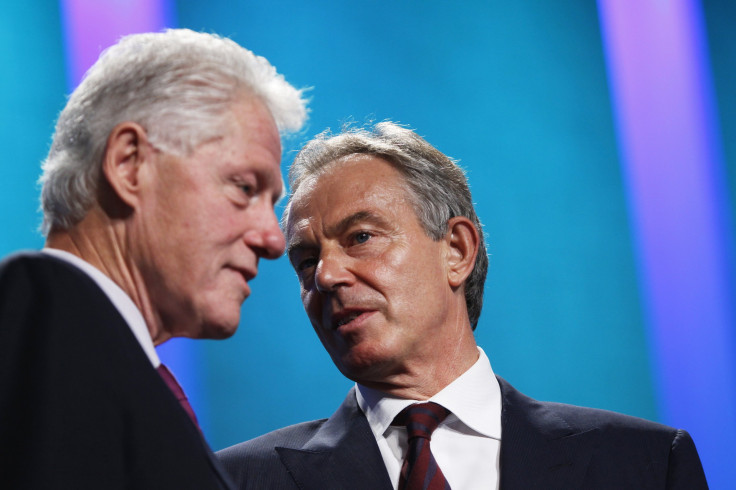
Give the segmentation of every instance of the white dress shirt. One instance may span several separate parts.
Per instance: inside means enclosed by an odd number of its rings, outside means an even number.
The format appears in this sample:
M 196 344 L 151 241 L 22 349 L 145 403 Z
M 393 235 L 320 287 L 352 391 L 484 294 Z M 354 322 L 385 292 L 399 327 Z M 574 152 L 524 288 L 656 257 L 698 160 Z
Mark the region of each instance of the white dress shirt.
M 130 298 L 118 285 L 102 272 L 87 262 L 77 256 L 62 250 L 50 248 L 43 248 L 42 252 L 51 255 L 71 264 L 87 274 L 100 288 L 110 300 L 128 325 L 152 364 L 157 369 L 161 362 L 155 350 L 154 345 L 142 314 Z
M 463 374 L 429 400 L 447 408 L 451 413 L 437 428 L 431 437 L 431 450 L 452 490 L 499 489 L 499 462 L 501 438 L 501 399 L 500 388 L 489 361 L 483 350 L 479 347 L 480 358 Z M 423 401 L 404 399 L 390 396 L 380 391 L 357 384 L 356 395 L 359 406 L 366 416 L 375 437 L 394 489 L 398 488 L 401 467 L 408 448 L 408 439 L 405 427 L 391 426 L 391 422 L 406 406 Z

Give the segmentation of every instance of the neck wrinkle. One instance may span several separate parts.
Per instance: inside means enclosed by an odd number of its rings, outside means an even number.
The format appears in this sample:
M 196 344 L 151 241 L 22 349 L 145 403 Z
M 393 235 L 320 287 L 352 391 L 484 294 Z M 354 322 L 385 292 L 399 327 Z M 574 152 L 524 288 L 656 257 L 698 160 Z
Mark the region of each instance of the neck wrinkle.
M 130 298 L 142 314 L 154 345 L 158 345 L 172 337 L 163 329 L 161 319 L 151 304 L 142 276 L 132 260 L 126 244 L 124 223 L 119 221 L 111 222 L 106 216 L 101 217 L 98 209 L 92 208 L 84 219 L 67 230 L 53 229 L 48 234 L 45 246 L 65 251 L 77 256 L 99 270 L 119 286 Z
M 480 355 L 472 333 L 469 337 L 465 336 L 459 339 L 450 356 L 445 355 L 440 363 L 435 356 L 429 363 L 419 363 L 415 366 L 409 367 L 403 372 L 391 376 L 384 380 L 378 381 L 354 380 L 363 385 L 381 391 L 389 395 L 401 398 L 422 401 L 428 400 L 438 393 L 473 366 Z

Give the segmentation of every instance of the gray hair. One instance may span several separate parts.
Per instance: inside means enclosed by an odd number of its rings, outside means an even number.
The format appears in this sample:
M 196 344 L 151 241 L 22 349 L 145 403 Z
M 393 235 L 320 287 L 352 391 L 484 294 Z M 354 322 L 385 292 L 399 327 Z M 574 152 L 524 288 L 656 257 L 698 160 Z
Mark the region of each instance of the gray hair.
M 479 235 L 479 248 L 473 270 L 465 282 L 465 299 L 471 326 L 475 330 L 482 308 L 484 284 L 488 267 L 488 259 L 482 226 L 474 208 L 470 190 L 464 173 L 457 163 L 439 151 L 414 132 L 390 122 L 377 123 L 371 130 L 355 128 L 348 129 L 337 135 L 333 135 L 327 130 L 308 143 L 298 154 L 289 171 L 289 183 L 292 197 L 304 181 L 321 175 L 338 159 L 355 154 L 368 154 L 382 158 L 393 165 L 404 177 L 414 210 L 428 236 L 436 241 L 447 235 L 449 218 L 462 215 L 472 221 Z M 288 223 L 291 200 L 286 208 L 282 220 L 283 226 Z
M 231 40 L 214 35 L 183 29 L 173 29 L 158 33 L 137 34 L 124 37 L 115 45 L 105 50 L 70 97 L 59 117 L 49 155 L 43 164 L 41 202 L 44 215 L 42 230 L 46 235 L 52 228 L 67 229 L 82 219 L 95 200 L 107 139 L 114 126 L 125 121 L 136 122 L 144 128 L 152 144 L 163 151 L 179 156 L 187 156 L 203 142 L 222 135 L 226 127 L 226 113 L 235 101 L 245 96 L 255 96 L 262 100 L 272 115 L 281 133 L 299 130 L 306 117 L 306 104 L 301 91 L 290 85 L 265 58 L 256 55 Z

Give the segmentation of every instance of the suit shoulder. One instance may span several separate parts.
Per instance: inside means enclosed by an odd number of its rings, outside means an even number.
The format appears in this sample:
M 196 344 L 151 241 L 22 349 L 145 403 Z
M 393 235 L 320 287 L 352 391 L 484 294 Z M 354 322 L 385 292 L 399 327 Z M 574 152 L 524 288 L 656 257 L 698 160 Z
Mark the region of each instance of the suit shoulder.
M 13 253 L 0 260 L 0 270 L 3 270 L 7 267 L 22 267 L 27 266 L 29 267 L 40 266 L 51 263 L 60 263 L 62 261 L 49 254 L 40 251 L 26 250 Z
M 663 424 L 638 417 L 607 410 L 553 402 L 540 402 L 571 424 L 583 429 L 590 428 L 597 428 L 603 431 L 615 431 L 619 430 L 636 431 L 644 431 L 666 435 L 673 438 L 678 430 Z
M 218 457 L 222 460 L 228 460 L 246 458 L 257 458 L 266 455 L 275 455 L 275 447 L 299 448 L 308 442 L 322 426 L 327 419 L 317 420 L 296 424 L 273 431 L 255 438 L 224 449 L 217 452 Z
M 667 482 L 666 488 L 708 489 L 700 458 L 692 438 L 687 431 L 644 419 L 611 411 L 550 402 L 543 403 L 576 431 L 597 431 L 601 434 L 599 452 L 608 460 L 614 460 L 625 452 L 628 461 L 640 461 L 644 467 L 649 468 L 656 477 Z M 621 461 L 617 468 L 619 477 L 623 478 L 624 472 L 633 472 L 634 468 L 629 468 L 626 461 Z M 644 476 L 636 474 L 633 481 Z
M 44 317 L 49 325 L 64 323 L 59 312 L 77 311 L 81 307 L 88 309 L 93 307 L 107 309 L 111 305 L 102 291 L 89 276 L 75 266 L 51 255 L 39 252 L 20 252 L 9 256 L 0 261 L 0 313 L 4 325 L 27 323 L 38 324 Z
M 38 252 L 25 251 L 12 254 L 4 258 L 0 262 L 0 279 L 4 279 L 8 277 L 14 277 L 31 272 L 43 266 L 45 262 L 45 258 L 42 253 Z
M 553 437 L 563 437 L 567 435 L 596 430 L 611 444 L 622 444 L 626 447 L 632 444 L 651 448 L 658 452 L 669 452 L 678 440 L 690 439 L 686 432 L 666 425 L 641 418 L 607 410 L 579 406 L 561 403 L 540 401 L 530 398 L 516 390 L 503 380 L 499 379 L 502 389 L 505 417 L 512 413 L 517 420 L 523 420 L 540 433 Z
M 507 459 L 512 455 L 527 454 L 533 449 L 522 443 L 514 445 L 514 441 L 567 441 L 571 446 L 578 445 L 589 460 L 583 488 L 601 488 L 611 481 L 616 480 L 621 488 L 708 488 L 701 464 L 692 439 L 687 432 L 641 418 L 605 410 L 552 402 L 541 402 L 525 396 L 499 378 L 503 400 L 502 420 L 507 442 L 505 455 Z
M 53 370 L 63 369 L 66 374 L 77 368 L 75 376 L 85 373 L 94 363 L 111 363 L 110 355 L 135 344 L 136 340 L 123 318 L 100 287 L 84 272 L 75 266 L 48 254 L 35 252 L 14 254 L 0 262 L 0 359 L 6 374 L 24 371 L 28 382 L 30 376 L 53 376 Z M 21 370 L 28 362 L 37 367 L 33 370 Z M 93 371 L 84 375 L 94 376 Z
M 302 448 L 318 431 L 327 419 L 320 419 L 285 427 L 219 451 L 215 453 L 227 471 L 236 482 L 244 482 L 256 477 L 252 475 L 261 475 L 265 472 L 269 472 L 274 475 L 281 474 L 275 470 L 281 467 L 280 459 L 276 448 Z
M 515 389 L 503 379 L 499 378 L 503 396 L 504 408 L 516 412 L 522 412 L 529 418 L 532 424 L 564 430 L 569 429 L 576 431 L 583 431 L 597 429 L 604 433 L 611 432 L 644 432 L 659 434 L 672 440 L 676 434 L 677 430 L 668 426 L 641 418 L 607 410 L 555 402 L 539 401 L 525 395 Z
M 86 276 L 83 272 L 72 265 L 51 255 L 40 252 L 25 251 L 12 254 L 4 258 L 0 263 L 0 292 L 8 288 L 26 287 L 43 288 L 64 287 L 69 282 L 93 284 L 92 280 Z

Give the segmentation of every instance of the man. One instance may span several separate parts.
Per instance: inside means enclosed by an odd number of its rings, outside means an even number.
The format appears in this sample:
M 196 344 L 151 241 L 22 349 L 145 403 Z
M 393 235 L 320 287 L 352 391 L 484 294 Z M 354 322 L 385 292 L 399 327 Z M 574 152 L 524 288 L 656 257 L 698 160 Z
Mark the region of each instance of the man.
M 175 336 L 223 339 L 233 335 L 260 258 L 273 259 L 281 256 L 285 244 L 273 206 L 282 194 L 280 131 L 299 129 L 306 115 L 301 93 L 288 84 L 264 58 L 258 57 L 229 40 L 183 29 L 126 37 L 105 52 L 71 96 L 58 121 L 52 145 L 41 179 L 46 247 L 41 253 L 22 253 L 5 259 L 0 266 L 0 481 L 4 488 L 142 489 L 227 488 L 229 480 L 202 437 L 190 406 L 171 374 L 161 365 L 153 347 Z
M 284 218 L 288 255 L 300 281 L 302 302 L 317 334 L 341 373 L 358 383 L 332 417 L 283 429 L 225 450 L 218 454 L 241 488 L 361 489 L 422 488 L 485 489 L 706 488 L 705 478 L 692 440 L 686 432 L 615 413 L 531 400 L 494 375 L 489 361 L 472 336 L 479 317 L 488 262 L 481 228 L 464 175 L 457 165 L 413 132 L 390 123 L 381 123 L 371 132 L 356 129 L 333 137 L 324 134 L 308 144 L 299 154 L 290 172 L 292 195 Z

